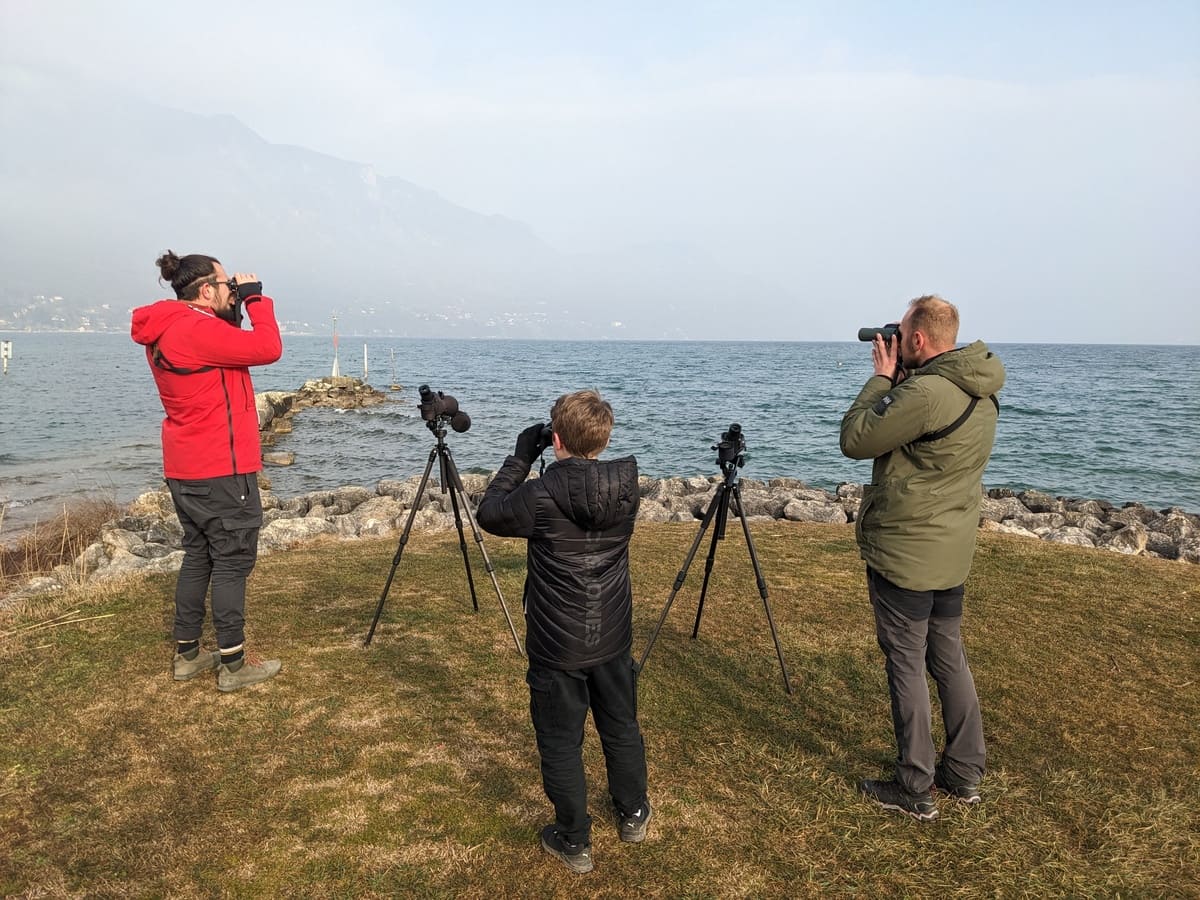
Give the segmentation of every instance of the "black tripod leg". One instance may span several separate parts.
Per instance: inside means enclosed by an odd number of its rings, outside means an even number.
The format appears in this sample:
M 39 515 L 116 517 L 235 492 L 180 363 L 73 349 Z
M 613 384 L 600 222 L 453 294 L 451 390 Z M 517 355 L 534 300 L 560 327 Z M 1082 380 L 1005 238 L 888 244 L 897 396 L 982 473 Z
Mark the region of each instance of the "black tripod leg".
M 697 534 L 673 585 L 672 589 L 638 665 L 639 670 L 643 668 L 677 594 L 683 584 L 692 561 L 717 508 L 716 497 L 714 497 L 703 517 Z
M 718 488 L 713 502 L 717 504 L 716 521 L 710 547 L 705 564 L 705 568 L 692 635 L 692 640 L 697 638 L 709 582 L 715 558 L 718 542 L 724 537 L 726 517 L 728 512 L 729 492 L 726 485 L 722 484 Z
M 400 537 L 398 547 L 388 576 L 380 597 L 375 614 L 368 633 L 364 641 L 364 646 L 369 646 L 381 616 L 385 602 L 398 567 L 418 510 L 423 497 L 437 452 L 436 446 L 431 451 L 416 495 L 414 499 L 405 525 Z
M 466 573 L 474 611 L 478 613 L 479 607 L 471 567 L 467 550 L 467 546 L 463 529 L 458 490 L 451 481 L 449 490 L 456 528 L 460 542 L 460 547 Z M 463 503 L 465 506 L 465 497 Z
M 524 657 L 525 654 L 498 582 L 494 567 L 484 546 L 482 533 L 478 526 L 465 495 L 465 491 L 448 447 L 446 451 L 447 458 L 445 463 L 452 489 L 452 499 L 456 491 L 461 500 L 461 505 L 472 531 L 473 537 L 479 549 L 511 633 L 518 653 Z M 466 551 L 464 542 L 464 560 L 466 557 Z M 470 569 L 468 565 L 468 576 L 470 579 Z M 462 540 L 461 526 L 459 532 Z M 455 504 L 456 511 L 460 508 Z M 472 595 L 474 599 L 474 589 Z
M 768 598 L 767 586 L 761 570 L 741 500 L 740 485 L 735 485 L 733 489 L 736 505 L 736 512 L 740 519 L 747 544 L 760 595 L 762 599 L 779 661 L 787 694 L 792 693 L 789 677 Z

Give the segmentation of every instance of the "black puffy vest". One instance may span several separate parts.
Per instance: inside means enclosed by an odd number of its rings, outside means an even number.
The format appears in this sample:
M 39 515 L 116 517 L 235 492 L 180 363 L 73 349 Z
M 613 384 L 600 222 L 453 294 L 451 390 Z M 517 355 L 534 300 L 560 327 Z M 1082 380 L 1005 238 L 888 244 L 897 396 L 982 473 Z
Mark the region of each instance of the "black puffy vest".
M 632 595 L 629 572 L 628 549 L 639 501 L 637 460 L 632 456 L 610 461 L 569 458 L 548 466 L 541 478 L 525 481 L 531 465 L 509 456 L 482 498 L 477 515 L 479 524 L 492 534 L 528 538 L 527 569 L 524 597 L 527 630 L 526 647 L 530 661 L 551 668 L 570 670 L 598 665 L 629 651 L 632 641 Z

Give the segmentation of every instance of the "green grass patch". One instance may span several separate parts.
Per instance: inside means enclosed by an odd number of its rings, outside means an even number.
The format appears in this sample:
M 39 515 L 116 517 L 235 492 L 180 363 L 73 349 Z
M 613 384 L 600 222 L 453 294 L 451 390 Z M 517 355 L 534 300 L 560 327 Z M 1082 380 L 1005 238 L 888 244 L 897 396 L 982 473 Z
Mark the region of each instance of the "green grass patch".
M 473 613 L 456 535 L 414 535 L 407 545 L 372 646 L 361 646 L 397 547 L 394 541 L 323 542 L 261 559 L 249 588 L 250 647 L 285 661 L 281 675 L 268 684 L 223 696 L 209 676 L 178 684 L 169 677 L 173 577 L 155 576 L 30 603 L 0 616 L 0 896 L 566 896 L 758 897 L 854 894 L 877 896 L 1187 896 L 1200 880 L 1200 568 L 983 533 L 967 597 L 964 632 L 982 702 L 990 765 L 981 808 L 941 802 L 941 820 L 927 826 L 879 812 L 856 795 L 857 780 L 887 772 L 894 754 L 884 671 L 851 527 L 756 523 L 753 533 L 795 693 L 785 693 L 763 606 L 739 529 L 720 542 L 697 641 L 690 638 L 708 542 L 700 548 L 641 677 L 640 707 L 656 816 L 644 845 L 621 845 L 609 821 L 602 754 L 591 727 L 585 742 L 597 870 L 581 879 L 539 851 L 536 832 L 553 814 L 541 790 L 523 669 L 476 546 L 469 541 L 480 611 Z M 692 526 L 642 524 L 634 538 L 635 656 L 640 656 L 696 532 Z M 486 544 L 510 610 L 520 618 L 524 543 L 488 538 Z

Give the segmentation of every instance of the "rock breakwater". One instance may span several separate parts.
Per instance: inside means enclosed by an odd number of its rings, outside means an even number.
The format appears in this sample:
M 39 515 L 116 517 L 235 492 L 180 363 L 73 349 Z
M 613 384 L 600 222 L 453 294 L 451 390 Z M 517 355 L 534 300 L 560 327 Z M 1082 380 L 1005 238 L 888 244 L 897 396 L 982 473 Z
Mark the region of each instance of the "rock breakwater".
M 1056 497 L 1034 490 L 1018 492 L 1003 488 L 986 491 L 982 500 L 980 529 L 1107 551 L 1200 564 L 1200 517 L 1176 507 L 1157 511 L 1136 502 L 1117 507 L 1105 501 Z M 432 479 L 419 498 L 420 476 L 403 480 L 381 480 L 373 489 L 350 485 L 281 500 L 268 490 L 263 492 L 264 524 L 258 540 L 261 554 L 286 549 L 319 537 L 340 540 L 398 535 L 415 505 L 414 531 L 441 532 L 455 527 L 450 499 Z M 105 525 L 99 540 L 86 548 L 75 560 L 21 586 L 8 600 L 58 589 L 92 579 L 110 579 L 138 572 L 177 571 L 183 559 L 182 532 L 166 489 L 141 494 L 125 515 Z M 762 481 L 746 478 L 740 480 L 742 503 L 749 521 L 785 520 L 842 526 L 855 520 L 862 501 L 863 485 L 844 483 L 833 492 L 808 486 L 800 479 L 784 478 Z M 722 478 L 718 475 L 656 479 L 642 476 L 639 521 L 694 523 L 704 514 Z M 463 474 L 463 488 L 474 510 L 492 476 Z
M 307 381 L 296 391 L 272 391 L 255 394 L 261 442 L 264 448 L 273 446 L 278 435 L 293 433 L 292 419 L 299 410 L 310 407 L 329 407 L 343 409 L 354 409 L 378 405 L 389 401 L 389 396 L 375 389 L 361 379 L 345 376 L 328 376 Z M 296 457 L 289 451 L 285 453 L 266 453 L 263 460 L 269 465 L 290 465 Z

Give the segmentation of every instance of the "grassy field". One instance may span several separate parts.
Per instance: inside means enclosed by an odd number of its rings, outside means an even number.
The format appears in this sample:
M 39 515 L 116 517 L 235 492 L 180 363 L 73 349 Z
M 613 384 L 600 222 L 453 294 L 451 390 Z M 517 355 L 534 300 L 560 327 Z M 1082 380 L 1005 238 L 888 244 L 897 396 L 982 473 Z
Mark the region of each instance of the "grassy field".
M 153 577 L 34 603 L 0 614 L 0 894 L 40 896 L 770 897 L 849 894 L 869 896 L 1196 896 L 1200 866 L 1200 567 L 983 534 L 968 592 L 964 631 L 981 697 L 990 759 L 981 808 L 941 801 L 942 818 L 929 826 L 876 810 L 855 794 L 858 779 L 888 773 L 893 751 L 885 678 L 851 526 L 755 525 L 754 534 L 795 693 L 787 696 L 740 532 L 721 542 L 698 641 L 689 640 L 704 560 L 697 557 L 642 675 L 640 701 L 655 817 L 644 845 L 622 845 L 608 819 L 602 755 L 590 725 L 585 745 L 594 827 L 595 872 L 577 877 L 539 850 L 536 832 L 553 815 L 541 791 L 522 664 L 472 544 L 481 611 L 472 613 L 456 535 L 415 535 L 406 548 L 375 642 L 361 646 L 395 550 L 394 540 L 319 544 L 262 558 L 249 586 L 250 645 L 284 660 L 283 673 L 266 685 L 223 696 L 209 677 L 176 684 L 169 676 L 172 577 Z M 639 657 L 696 531 L 691 525 L 641 525 L 634 540 L 635 652 Z M 524 544 L 489 538 L 486 543 L 511 610 L 520 611 Z

